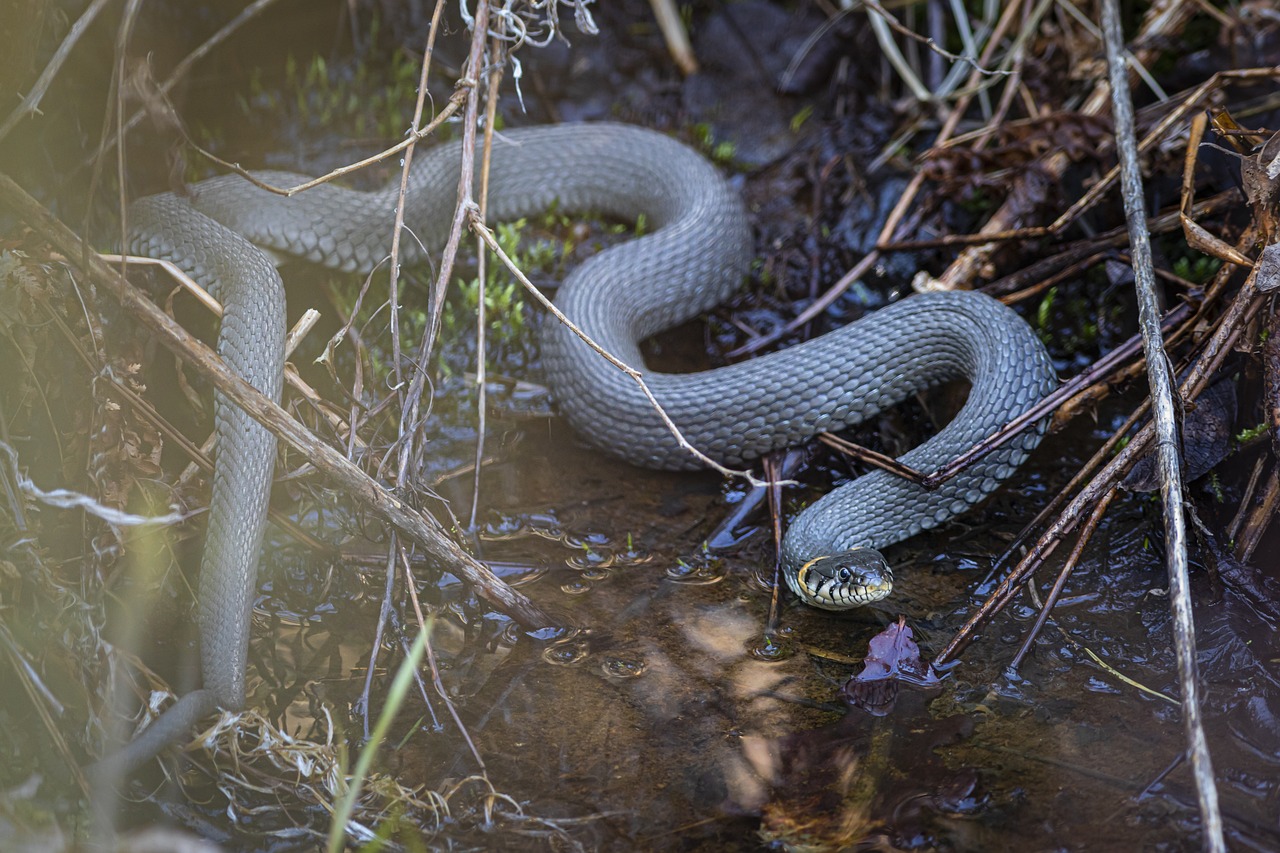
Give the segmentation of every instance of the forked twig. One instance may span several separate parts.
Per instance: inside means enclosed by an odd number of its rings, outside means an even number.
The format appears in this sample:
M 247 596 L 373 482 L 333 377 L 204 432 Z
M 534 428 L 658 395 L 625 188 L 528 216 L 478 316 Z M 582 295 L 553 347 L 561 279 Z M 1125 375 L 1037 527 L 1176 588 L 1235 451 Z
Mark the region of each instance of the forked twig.
M 93 0 L 79 16 L 39 76 L 18 107 L 14 108 L 0 125 L 0 140 L 4 139 L 8 134 L 25 116 L 38 112 L 40 102 L 76 43 L 109 0 Z

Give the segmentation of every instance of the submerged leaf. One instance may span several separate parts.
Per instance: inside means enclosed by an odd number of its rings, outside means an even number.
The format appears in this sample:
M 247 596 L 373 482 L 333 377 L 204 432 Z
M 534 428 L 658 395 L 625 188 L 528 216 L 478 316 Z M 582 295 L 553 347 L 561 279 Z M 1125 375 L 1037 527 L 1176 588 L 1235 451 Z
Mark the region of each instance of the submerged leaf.
M 913 638 L 913 631 L 900 616 L 899 621 L 872 638 L 862 672 L 852 677 L 841 689 L 840 696 L 847 703 L 879 716 L 890 714 L 896 701 L 899 683 L 904 683 L 918 687 L 931 688 L 939 685 L 939 678 L 931 666 L 921 658 L 919 648 Z

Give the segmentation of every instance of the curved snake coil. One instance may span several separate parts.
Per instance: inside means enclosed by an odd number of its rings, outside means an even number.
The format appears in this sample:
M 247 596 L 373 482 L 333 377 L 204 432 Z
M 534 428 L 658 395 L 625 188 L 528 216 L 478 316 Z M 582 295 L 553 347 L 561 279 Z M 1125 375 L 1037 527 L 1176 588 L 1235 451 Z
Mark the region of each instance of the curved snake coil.
M 947 428 L 901 458 L 917 470 L 935 470 L 1035 404 L 1056 382 L 1046 351 L 1030 328 L 1012 310 L 981 294 L 956 292 L 913 296 L 813 341 L 741 363 L 696 374 L 645 376 L 654 394 L 688 441 L 716 460 L 734 466 L 823 432 L 855 424 L 923 389 L 957 377 L 973 385 L 967 403 Z M 737 290 L 753 254 L 751 233 L 742 203 L 712 165 L 686 146 L 654 132 L 626 125 L 596 124 L 527 128 L 502 133 L 495 141 L 491 165 L 489 219 L 498 221 L 536 214 L 556 203 L 566 213 L 589 211 L 626 219 L 645 217 L 653 232 L 602 252 L 571 272 L 556 301 L 572 321 L 625 363 L 641 366 L 640 340 L 708 311 Z M 139 200 L 130 208 L 131 252 L 174 261 L 225 304 L 218 349 L 231 366 L 269 397 L 279 397 L 283 361 L 284 303 L 283 286 L 264 248 L 347 271 L 367 272 L 388 256 L 398 185 L 367 194 L 324 184 L 290 199 L 266 193 L 234 175 L 196 183 L 188 200 L 168 193 Z M 274 457 L 274 437 L 221 397 L 216 400 L 217 458 L 199 597 L 204 688 L 185 696 L 112 761 L 114 770 L 131 768 L 190 731 L 196 720 L 218 708 L 242 708 L 249 619 Z M 881 471 L 865 475 L 818 500 L 794 521 L 784 540 L 785 578 L 798 595 L 818 607 L 844 607 L 886 595 L 892 578 L 875 550 L 963 513 L 1009 476 L 1039 440 L 1039 430 L 1025 433 L 931 493 Z M 570 424 L 597 448 L 639 465 L 673 469 L 698 469 L 699 462 L 681 449 L 634 382 L 606 363 L 559 323 L 545 322 L 542 342 L 547 378 Z M 415 156 L 404 220 L 425 247 L 442 246 L 452 217 L 461 153 L 457 142 Z M 262 180 L 287 187 L 306 178 L 282 172 L 262 172 Z M 421 256 L 418 240 L 402 240 L 405 263 Z

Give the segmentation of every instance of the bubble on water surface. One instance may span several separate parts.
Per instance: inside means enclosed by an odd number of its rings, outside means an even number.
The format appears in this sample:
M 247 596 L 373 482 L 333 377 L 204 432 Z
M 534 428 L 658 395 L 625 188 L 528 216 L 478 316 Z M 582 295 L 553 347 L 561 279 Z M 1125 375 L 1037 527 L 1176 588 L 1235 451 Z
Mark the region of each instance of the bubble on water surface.
M 647 669 L 647 664 L 642 660 L 612 656 L 605 659 L 601 665 L 602 672 L 608 676 L 618 678 L 633 678 L 642 675 Z
M 551 664 L 561 666 L 573 666 L 579 664 L 591 654 L 588 645 L 585 641 L 570 641 L 551 646 L 544 650 L 543 655 L 544 660 Z
M 791 658 L 795 653 L 796 649 L 794 643 L 785 638 L 774 635 L 766 634 L 751 642 L 747 647 L 747 651 L 750 656 L 758 660 L 768 662 L 779 662 Z
M 571 595 L 581 595 L 585 594 L 591 590 L 593 585 L 589 580 L 578 578 L 562 584 L 560 588 L 562 592 Z

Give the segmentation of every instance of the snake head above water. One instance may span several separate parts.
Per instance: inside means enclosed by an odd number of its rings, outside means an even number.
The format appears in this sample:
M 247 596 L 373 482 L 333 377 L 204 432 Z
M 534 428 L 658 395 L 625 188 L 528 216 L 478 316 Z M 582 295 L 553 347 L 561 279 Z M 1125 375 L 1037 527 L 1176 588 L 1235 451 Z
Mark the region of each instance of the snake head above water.
M 870 548 L 855 548 L 850 550 L 812 558 L 793 572 L 787 570 L 784 574 L 793 591 L 810 605 L 827 610 L 842 610 L 872 603 L 884 599 L 892 592 L 893 584 L 892 570 L 880 552 Z

